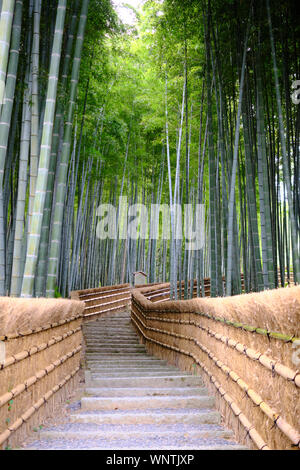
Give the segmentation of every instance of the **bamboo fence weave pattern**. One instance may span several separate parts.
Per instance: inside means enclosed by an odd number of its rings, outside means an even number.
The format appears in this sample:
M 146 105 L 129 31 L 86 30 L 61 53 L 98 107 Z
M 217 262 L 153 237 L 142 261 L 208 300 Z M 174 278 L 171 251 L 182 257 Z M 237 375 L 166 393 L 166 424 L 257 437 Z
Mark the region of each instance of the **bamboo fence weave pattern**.
M 152 302 L 153 295 L 150 288 L 137 289 L 132 292 L 132 320 L 145 345 L 151 353 L 165 359 L 183 369 L 204 374 L 204 378 L 216 396 L 219 409 L 222 413 L 227 424 L 233 428 L 239 441 L 257 449 L 295 449 L 300 447 L 299 413 L 299 397 L 300 373 L 293 361 L 293 347 L 299 343 L 299 336 L 300 287 L 293 287 L 261 293 L 239 296 L 223 299 L 198 299 L 179 301 Z M 220 315 L 222 304 L 224 316 Z M 269 309 L 271 296 L 274 299 Z M 249 318 L 255 319 L 250 325 Z
M 130 305 L 131 297 L 131 290 L 129 284 L 122 284 L 120 285 L 103 287 L 91 289 L 75 291 L 71 291 L 71 299 L 83 301 L 85 305 L 84 312 L 84 316 L 85 320 L 94 320 L 101 316 L 110 314 L 125 309 Z
M 33 431 L 34 427 L 39 426 L 58 409 L 60 405 L 77 387 L 78 383 L 82 349 L 82 324 L 84 304 L 80 302 L 67 300 L 49 300 L 45 303 L 42 299 L 22 300 L 18 299 L 0 298 L 2 312 L 0 318 L 0 340 L 5 344 L 5 357 L 3 362 L 0 366 L 0 449 L 16 446 Z M 15 321 L 6 322 L 13 306 Z

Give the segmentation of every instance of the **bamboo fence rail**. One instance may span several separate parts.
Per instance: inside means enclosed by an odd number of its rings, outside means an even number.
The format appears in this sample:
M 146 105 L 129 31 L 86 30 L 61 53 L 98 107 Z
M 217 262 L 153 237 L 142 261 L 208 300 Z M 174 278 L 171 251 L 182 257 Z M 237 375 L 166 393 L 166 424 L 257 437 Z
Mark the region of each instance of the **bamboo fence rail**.
M 108 315 L 126 308 L 130 305 L 131 299 L 131 289 L 129 284 L 122 284 L 120 285 L 103 287 L 85 290 L 73 291 L 70 293 L 71 299 L 83 301 L 85 305 L 84 312 L 84 320 L 94 320 L 101 316 Z
M 151 288 L 135 289 L 132 293 L 132 321 L 146 346 L 150 352 L 163 358 L 185 370 L 196 371 L 202 374 L 208 386 L 212 388 L 219 408 L 227 424 L 234 429 L 238 440 L 256 449 L 297 449 L 300 444 L 299 415 L 300 402 L 299 398 L 300 372 L 292 360 L 294 346 L 300 344 L 299 320 L 300 304 L 300 286 L 254 294 L 249 294 L 223 299 L 197 299 L 182 301 L 151 302 Z M 249 318 L 259 320 L 259 325 L 249 324 Z M 223 307 L 224 316 L 220 316 Z
M 217 405 L 227 424 L 234 429 L 238 440 L 259 450 L 300 448 L 299 420 L 299 399 L 300 373 L 292 358 L 294 350 L 300 343 L 299 319 L 300 305 L 300 287 L 293 287 L 255 294 L 213 299 L 201 298 L 173 301 L 169 301 L 170 283 L 160 284 L 155 283 L 133 289 L 127 284 L 71 292 L 72 300 L 20 299 L 0 298 L 0 341 L 5 350 L 5 356 L 0 366 L 0 449 L 16 445 L 32 432 L 33 427 L 43 423 L 77 386 L 80 366 L 84 350 L 82 338 L 82 319 L 96 319 L 100 316 L 110 315 L 131 305 L 132 321 L 150 352 L 166 359 L 180 368 L 202 374 L 205 381 L 215 394 Z M 206 290 L 210 289 L 209 278 L 205 286 Z M 197 293 L 193 284 L 193 297 Z M 182 292 L 183 283 L 177 289 Z
M 84 303 L 67 300 L 33 299 L 27 300 L 0 298 L 2 310 L 0 320 L 0 340 L 5 348 L 5 356 L 0 366 L 0 449 L 16 447 L 48 418 L 58 411 L 61 405 L 78 386 L 82 346 L 82 323 Z

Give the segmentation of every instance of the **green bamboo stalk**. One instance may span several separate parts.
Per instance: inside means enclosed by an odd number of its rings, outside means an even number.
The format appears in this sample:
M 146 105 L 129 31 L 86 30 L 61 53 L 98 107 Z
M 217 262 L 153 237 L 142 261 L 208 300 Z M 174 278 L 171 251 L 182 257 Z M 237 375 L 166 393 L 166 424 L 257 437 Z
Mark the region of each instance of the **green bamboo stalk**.
M 51 214 L 55 175 L 60 139 L 62 139 L 63 127 L 64 97 L 58 95 L 57 98 L 58 102 L 55 116 L 52 139 L 49 170 L 48 175 L 46 195 L 45 200 L 40 242 L 37 268 L 35 284 L 35 295 L 38 297 L 45 296 L 46 286 L 47 262 L 49 241 L 49 237 L 51 232 L 50 221 L 51 223 Z M 71 18 L 64 58 L 61 79 L 61 87 L 64 91 L 67 85 L 68 74 L 70 65 L 72 51 L 78 18 L 78 14 L 79 0 L 76 0 L 72 17 Z
M 33 210 L 32 221 L 28 241 L 25 268 L 21 293 L 22 297 L 33 297 L 35 273 L 37 262 L 43 214 L 47 184 L 51 146 L 54 116 L 56 103 L 57 89 L 62 43 L 64 28 L 67 0 L 59 0 L 57 10 L 55 29 L 51 59 L 44 119 L 42 138 L 40 150 L 40 156 Z
M 10 45 L 12 25 L 15 5 L 15 0 L 3 0 L 2 5 L 0 21 L 0 110 L 4 100 L 6 81 L 6 76 L 8 61 Z
M 205 30 L 206 58 L 206 69 L 207 103 L 208 133 L 208 145 L 209 167 L 209 216 L 210 238 L 210 267 L 211 289 L 210 293 L 211 297 L 215 297 L 217 294 L 217 257 L 216 224 L 216 160 L 214 146 L 213 131 L 212 108 L 211 80 L 211 42 L 210 38 L 211 34 L 211 19 L 210 2 L 208 2 L 207 24 Z
M 175 295 L 175 264 L 174 260 L 175 246 L 175 217 L 173 201 L 172 177 L 171 174 L 170 151 L 169 138 L 168 108 L 168 80 L 167 73 L 166 71 L 165 82 L 165 128 L 166 150 L 167 159 L 168 175 L 169 197 L 170 208 L 171 230 L 170 253 L 170 298 L 173 299 Z
M 30 170 L 29 193 L 29 197 L 28 218 L 29 216 L 28 229 L 30 233 L 30 230 L 36 182 L 38 168 L 39 148 L 39 86 L 38 82 L 39 76 L 39 63 L 40 41 L 40 27 L 41 7 L 40 0 L 34 0 L 33 17 L 33 33 L 31 57 L 32 79 L 31 108 L 31 131 L 30 154 Z
M 239 98 L 235 132 L 235 139 L 233 161 L 232 166 L 230 187 L 229 206 L 228 236 L 228 250 L 227 265 L 226 288 L 226 295 L 232 295 L 232 276 L 233 254 L 233 250 L 234 232 L 233 228 L 234 224 L 234 214 L 235 192 L 235 183 L 236 179 L 237 163 L 240 126 L 241 108 L 243 96 L 244 80 L 245 73 L 246 57 L 248 37 L 250 24 L 249 19 L 248 22 L 247 29 L 245 39 L 242 65 L 240 83 Z
M 255 288 L 260 291 L 264 288 L 260 250 L 260 243 L 258 229 L 256 196 L 255 179 L 253 153 L 250 130 L 248 115 L 249 115 L 249 110 L 246 103 L 247 95 L 245 95 L 242 105 L 242 115 L 243 129 L 245 153 L 246 183 L 246 194 L 247 194 L 250 228 L 253 246 L 253 251 L 252 255 L 254 260 L 254 268 Z
M 70 155 L 70 147 L 72 134 L 73 120 L 79 75 L 82 50 L 89 3 L 89 0 L 84 0 L 82 5 L 75 48 L 71 78 L 71 86 L 69 103 L 66 122 L 65 125 L 64 136 L 61 159 L 59 170 L 56 200 L 54 211 L 52 236 L 51 238 L 46 290 L 46 297 L 54 297 L 57 274 L 62 228 L 63 213 L 66 188 L 66 183 L 67 171 Z
M 266 147 L 266 142 L 264 116 L 264 109 L 262 87 L 262 78 L 261 65 L 260 48 L 258 49 L 256 65 L 257 63 L 257 93 L 256 97 L 257 103 L 257 151 L 258 173 L 260 203 L 261 225 L 262 248 L 264 271 L 264 278 L 265 288 L 275 288 L 273 251 L 270 200 L 270 192 L 268 174 L 268 167 Z
M 19 169 L 18 188 L 16 216 L 15 236 L 14 243 L 13 260 L 11 280 L 10 295 L 13 296 L 19 296 L 20 294 L 22 278 L 22 249 L 24 245 L 25 215 L 25 210 L 27 186 L 27 171 L 29 156 L 30 138 L 31 109 L 29 104 L 31 89 L 31 80 L 28 84 L 28 88 L 24 91 L 23 108 L 23 119 L 21 136 Z
M 224 144 L 222 128 L 223 125 L 218 102 L 217 82 L 216 69 L 212 48 L 211 49 L 211 58 L 213 74 L 213 83 L 215 88 L 216 102 L 216 106 L 218 121 L 218 147 L 216 161 L 216 172 L 215 176 L 216 180 L 215 183 L 216 187 L 215 196 L 215 221 L 216 228 L 215 232 L 216 266 L 216 291 L 218 296 L 223 296 L 222 265 L 222 249 L 221 230 L 217 229 L 217 221 L 221 220 L 221 199 L 219 167 L 220 167 L 220 155 L 224 160 Z
M 15 93 L 17 74 L 19 59 L 19 53 L 21 34 L 23 0 L 18 0 L 16 1 L 14 18 L 12 28 L 11 47 L 9 55 L 5 93 L 1 110 L 0 135 L 0 296 L 5 294 L 4 280 L 5 278 L 5 229 L 6 225 L 4 221 L 4 210 L 3 187 L 4 171 L 7 154 L 8 143 L 13 106 Z
M 27 188 L 27 172 L 30 148 L 31 118 L 31 106 L 30 106 L 32 87 L 32 71 L 30 61 L 28 58 L 25 79 L 25 88 L 23 94 L 22 122 L 20 147 L 19 164 L 18 187 L 16 210 L 16 218 L 14 242 L 13 257 L 10 292 L 11 296 L 20 296 L 23 271 L 23 252 L 27 236 L 25 227 L 27 222 L 25 212 Z M 26 40 L 26 47 L 27 57 L 30 57 L 30 53 L 32 37 L 32 27 L 29 27 Z M 29 14 L 29 24 L 31 24 L 33 9 L 33 3 L 30 3 Z
M 295 282 L 300 283 L 300 260 L 298 248 L 298 239 L 299 239 L 296 227 L 295 215 L 294 210 L 294 205 L 291 187 L 291 182 L 286 142 L 285 131 L 283 121 L 279 82 L 274 41 L 270 9 L 269 0 L 266 0 L 267 11 L 271 48 L 276 95 L 280 136 L 282 159 L 283 173 L 287 194 L 289 218 L 291 229 L 291 236 L 292 252 L 294 272 L 294 278 Z

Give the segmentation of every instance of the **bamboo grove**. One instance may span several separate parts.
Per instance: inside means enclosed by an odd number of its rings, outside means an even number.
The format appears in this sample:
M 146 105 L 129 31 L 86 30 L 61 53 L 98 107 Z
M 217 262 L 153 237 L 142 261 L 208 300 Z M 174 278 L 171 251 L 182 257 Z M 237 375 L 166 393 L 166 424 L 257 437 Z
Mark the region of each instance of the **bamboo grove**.
M 110 0 L 2 0 L 0 26 L 0 295 L 31 297 L 68 296 L 71 290 L 132 282 L 132 273 L 139 270 L 147 272 L 149 282 L 167 281 L 171 282 L 171 297 L 177 298 L 176 282 L 185 281 L 180 297 L 191 297 L 190 281 L 196 280 L 198 296 L 204 295 L 204 277 L 211 277 L 211 296 L 220 296 L 275 288 L 300 279 L 300 170 L 299 147 L 300 107 L 299 99 L 300 79 L 299 23 L 296 15 L 296 2 L 272 0 L 246 2 L 210 0 L 145 0 L 138 11 L 131 8 L 137 20 L 133 26 L 120 23 Z M 192 212 L 192 230 L 203 232 L 204 246 L 188 251 L 186 234 L 176 238 L 179 227 L 178 210 L 185 214 L 188 206 Z M 114 237 L 107 224 L 107 237 L 99 237 L 99 219 L 113 221 Z M 154 204 L 170 208 L 167 221 L 151 210 Z M 199 226 L 195 209 L 200 203 L 204 209 L 204 223 Z M 136 237 L 129 237 L 123 227 L 135 222 Z M 141 211 L 146 211 L 147 225 L 140 222 Z M 163 235 L 166 224 L 169 228 L 169 237 Z M 124 212 L 124 200 L 130 210 Z

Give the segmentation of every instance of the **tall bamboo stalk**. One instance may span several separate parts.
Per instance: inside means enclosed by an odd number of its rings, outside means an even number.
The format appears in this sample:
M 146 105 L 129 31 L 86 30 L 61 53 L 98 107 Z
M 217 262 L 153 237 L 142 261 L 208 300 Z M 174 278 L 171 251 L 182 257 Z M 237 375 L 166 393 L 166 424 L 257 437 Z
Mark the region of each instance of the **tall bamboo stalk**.
M 31 131 L 30 154 L 30 175 L 29 188 L 28 227 L 29 233 L 31 223 L 36 181 L 38 168 L 39 148 L 39 87 L 38 83 L 39 75 L 39 64 L 40 42 L 40 28 L 41 6 L 41 0 L 34 0 L 33 15 L 33 28 L 32 49 L 31 54 L 32 82 L 31 105 Z
M 285 129 L 284 129 L 279 82 L 277 65 L 274 41 L 272 25 L 270 9 L 269 0 L 266 0 L 268 20 L 270 37 L 274 76 L 278 116 L 281 146 L 284 183 L 286 187 L 289 210 L 289 218 L 291 229 L 291 239 L 294 274 L 294 279 L 298 284 L 300 281 L 300 259 L 298 249 L 298 234 L 297 234 L 294 208 L 294 204 L 291 187 L 291 180 L 288 157 L 286 145 Z
M 72 134 L 73 120 L 80 68 L 81 56 L 88 10 L 89 0 L 85 0 L 82 4 L 75 47 L 72 71 L 69 104 L 65 126 L 61 160 L 59 169 L 57 189 L 56 200 L 53 219 L 53 227 L 49 255 L 49 260 L 47 277 L 46 292 L 46 297 L 53 297 L 55 292 L 60 245 L 62 229 L 63 212 L 66 189 L 66 180 L 70 154 L 70 147 Z
M 11 47 L 9 55 L 9 59 L 5 92 L 3 103 L 1 110 L 0 135 L 0 295 L 4 295 L 6 290 L 4 285 L 5 275 L 5 239 L 6 235 L 5 230 L 6 225 L 5 220 L 3 190 L 3 184 L 5 164 L 6 160 L 11 120 L 12 115 L 16 84 L 19 59 L 19 52 L 21 36 L 22 12 L 23 4 L 23 0 L 17 0 L 16 2 L 14 18 L 12 28 Z
M 61 55 L 62 41 L 63 37 L 67 0 L 59 0 L 57 10 L 55 29 L 50 66 L 45 112 L 41 145 L 38 173 L 36 183 L 36 188 L 33 208 L 32 221 L 28 241 L 25 268 L 21 294 L 24 297 L 33 297 L 35 273 L 37 262 L 42 223 L 49 167 L 52 135 L 55 111 L 59 70 Z
M 231 175 L 229 205 L 228 235 L 228 250 L 227 263 L 226 290 L 226 295 L 232 295 L 232 277 L 233 255 L 234 231 L 234 213 L 235 191 L 236 174 L 237 168 L 240 125 L 241 110 L 242 104 L 244 83 L 246 59 L 247 45 L 249 31 L 250 25 L 250 20 L 248 20 L 247 30 L 245 36 L 243 56 L 240 81 L 239 96 L 238 108 L 236 121 L 234 151 Z

